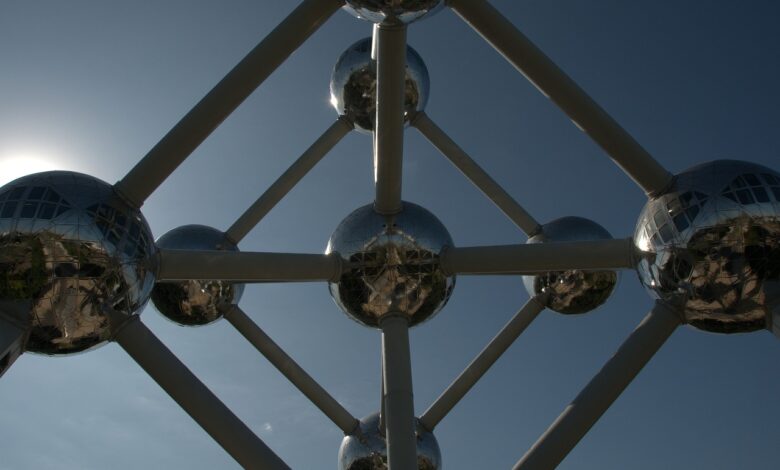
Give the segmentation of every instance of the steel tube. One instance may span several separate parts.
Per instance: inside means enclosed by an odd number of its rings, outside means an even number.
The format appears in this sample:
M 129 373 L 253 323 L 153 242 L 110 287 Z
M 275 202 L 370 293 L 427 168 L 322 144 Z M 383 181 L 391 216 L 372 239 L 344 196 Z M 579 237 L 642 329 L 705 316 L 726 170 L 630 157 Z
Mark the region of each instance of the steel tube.
M 374 161 L 376 194 L 374 206 L 377 212 L 384 214 L 392 214 L 401 211 L 401 200 L 404 124 L 405 74 L 406 58 L 406 27 L 402 25 L 378 25 L 374 31 L 377 67 L 376 118 L 374 136 Z
M 353 127 L 347 119 L 342 117 L 337 120 L 247 209 L 226 232 L 226 236 L 235 243 L 240 242 L 278 203 L 285 196 Z
M 658 301 L 654 307 L 601 370 L 580 393 L 513 468 L 515 470 L 540 470 L 553 469 L 557 466 L 619 396 L 660 348 L 680 323 L 680 316 Z
M 252 320 L 240 307 L 234 306 L 225 312 L 224 317 L 264 356 L 298 389 L 346 434 L 353 434 L 359 427 L 359 421 L 354 417 L 304 370 L 256 324 Z
M 115 185 L 116 190 L 131 203 L 140 207 L 149 196 L 253 91 L 290 55 L 336 11 L 342 6 L 344 0 L 305 0 L 274 29 L 168 132 L 126 176 Z
M 386 435 L 386 425 L 385 420 L 386 416 L 385 405 L 385 395 L 384 372 L 384 354 L 385 353 L 381 352 L 380 361 L 380 397 L 379 420 L 379 429 L 382 435 Z
M 551 242 L 531 244 L 447 248 L 441 255 L 441 265 L 448 274 L 530 274 L 577 269 L 590 270 L 607 270 L 633 268 L 635 264 L 634 257 L 634 246 L 631 239 L 612 239 L 569 242 Z
M 302 254 L 251 252 L 233 252 L 213 250 L 181 250 L 160 248 L 159 253 L 159 265 L 156 281 L 175 281 L 195 279 L 210 279 L 240 282 L 293 281 L 303 282 L 310 281 L 334 281 L 339 278 L 341 271 L 341 264 L 338 254 Z
M 205 431 L 243 467 L 249 469 L 290 469 L 287 465 L 213 394 L 203 383 L 199 381 L 185 365 L 181 363 L 165 345 L 135 316 L 123 324 L 113 338 Z
M 532 298 L 525 304 L 468 366 L 437 399 L 420 418 L 421 424 L 431 432 L 439 423 L 471 389 L 489 369 L 513 343 L 539 314 L 544 309 L 544 305 L 539 300 Z
M 421 133 L 425 137 L 457 168 L 479 189 L 513 222 L 530 237 L 542 230 L 540 224 L 519 204 L 437 125 L 423 112 L 416 114 L 412 121 L 412 125 L 418 129 Z
M 586 133 L 649 195 L 657 195 L 670 184 L 672 175 L 664 168 L 622 127 L 536 46 L 492 6 L 484 0 L 449 0 L 449 6 L 541 91 L 562 109 L 580 129 Z
M 385 398 L 384 402 L 386 430 L 386 438 L 388 454 L 388 466 L 390 470 L 405 470 L 417 468 L 417 459 L 411 363 L 408 330 L 408 321 L 402 316 L 392 316 L 382 321 L 383 376 Z

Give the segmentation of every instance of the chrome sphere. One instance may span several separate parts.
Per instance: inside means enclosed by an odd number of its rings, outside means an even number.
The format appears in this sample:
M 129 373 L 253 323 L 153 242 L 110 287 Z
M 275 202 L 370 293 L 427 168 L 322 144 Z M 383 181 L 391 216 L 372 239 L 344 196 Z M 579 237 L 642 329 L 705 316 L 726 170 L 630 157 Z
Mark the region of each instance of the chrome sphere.
M 385 437 L 379 428 L 379 414 L 375 413 L 364 418 L 359 422 L 362 433 L 361 437 L 350 435 L 344 438 L 339 450 L 339 470 L 387 470 L 387 453 Z M 417 462 L 419 470 L 440 470 L 442 466 L 441 455 L 437 440 L 433 434 L 424 429 L 416 419 Z
M 333 70 L 330 83 L 331 103 L 340 116 L 344 116 L 351 120 L 359 131 L 370 133 L 374 130 L 376 114 L 376 62 L 371 58 L 372 38 L 365 38 L 350 46 L 339 58 Z M 427 68 L 417 52 L 407 45 L 405 91 L 405 117 L 407 124 L 410 115 L 424 109 L 429 93 L 429 77 Z
M 403 211 L 393 215 L 380 215 L 374 210 L 373 205 L 366 205 L 354 211 L 341 222 L 329 240 L 326 253 L 338 252 L 344 260 L 346 269 L 340 280 L 329 284 L 330 293 L 337 304 L 349 316 L 363 325 L 377 327 L 385 316 L 400 314 L 406 317 L 413 326 L 436 314 L 447 302 L 455 283 L 455 278 L 445 275 L 440 265 L 439 256 L 442 249 L 447 246 L 452 246 L 452 239 L 444 226 L 435 216 L 420 206 L 403 201 Z
M 703 330 L 725 333 L 754 331 L 767 327 L 772 308 L 780 299 L 780 174 L 762 166 L 746 162 L 723 160 L 698 165 L 677 175 L 665 193 L 648 201 L 640 215 L 634 237 L 635 243 L 642 256 L 637 268 L 641 282 L 654 296 L 678 307 L 689 324 Z
M 169 319 L 183 326 L 196 326 L 209 324 L 221 318 L 224 307 L 239 303 L 245 285 L 218 280 L 188 280 L 175 282 L 160 282 L 154 286 L 151 296 L 152 302 L 159 312 Z M 187 225 L 173 229 L 158 239 L 156 245 L 160 248 L 198 250 L 214 250 L 239 251 L 237 246 L 227 238 L 222 231 L 202 225 Z
M 156 267 L 155 248 L 148 225 L 142 214 L 119 197 L 110 185 L 91 176 L 72 172 L 55 171 L 24 176 L 0 188 L 0 265 L 3 273 L 0 277 L 0 300 L 20 303 L 29 309 L 31 332 L 25 350 L 51 355 L 61 355 L 82 351 L 103 343 L 111 338 L 115 322 L 141 311 L 148 300 L 153 285 Z
M 346 4 L 343 8 L 355 17 L 376 23 L 397 23 L 408 24 L 423 17 L 434 13 L 443 7 L 445 0 L 346 0 Z
M 576 314 L 588 312 L 603 304 L 610 296 L 617 282 L 618 276 L 615 271 L 594 271 L 568 270 L 547 273 L 533 276 L 523 276 L 524 285 L 531 296 L 547 293 L 545 307 L 563 314 Z M 548 241 L 561 242 L 612 239 L 608 231 L 593 221 L 579 217 L 563 217 L 543 225 L 541 233 L 530 238 L 527 243 L 542 243 Z

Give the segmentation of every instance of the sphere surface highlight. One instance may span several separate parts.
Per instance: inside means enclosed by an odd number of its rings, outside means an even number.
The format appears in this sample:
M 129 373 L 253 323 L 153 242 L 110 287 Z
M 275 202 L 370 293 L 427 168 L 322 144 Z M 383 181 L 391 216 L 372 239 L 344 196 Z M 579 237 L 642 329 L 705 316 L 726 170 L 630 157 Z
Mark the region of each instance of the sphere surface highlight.
M 344 260 L 346 268 L 339 281 L 329 284 L 330 293 L 339 307 L 353 319 L 366 326 L 378 327 L 385 316 L 400 314 L 407 318 L 411 326 L 421 323 L 439 311 L 449 299 L 455 283 L 455 278 L 444 273 L 440 264 L 440 251 L 447 246 L 452 246 L 452 239 L 443 224 L 430 212 L 415 204 L 403 202 L 403 211 L 393 215 L 379 215 L 370 204 L 355 210 L 341 222 L 329 240 L 326 253 L 338 252 Z
M 245 285 L 218 280 L 187 280 L 187 281 L 156 283 L 150 297 L 157 310 L 167 318 L 183 326 L 197 326 L 209 324 L 223 317 L 223 308 L 239 303 Z M 204 225 L 187 225 L 173 229 L 158 239 L 157 246 L 161 248 L 174 249 L 239 251 L 237 246 L 227 238 L 222 231 Z
M 648 201 L 640 215 L 634 237 L 635 242 L 642 255 L 637 268 L 641 282 L 652 295 L 680 308 L 687 322 L 698 329 L 722 333 L 747 332 L 766 328 L 772 310 L 780 300 L 780 174 L 763 166 L 742 161 L 722 160 L 699 165 L 682 172 L 674 178 L 672 185 L 665 193 Z
M 18 179 L 0 189 L 0 263 L 3 273 L 0 277 L 0 301 L 13 303 L 28 311 L 32 328 L 26 347 L 27 351 L 52 355 L 60 355 L 78 352 L 97 346 L 109 340 L 116 325 L 111 318 L 122 319 L 140 312 L 148 300 L 153 285 L 156 266 L 153 239 L 147 223 L 140 211 L 130 206 L 116 194 L 111 185 L 91 176 L 73 172 L 55 171 L 29 175 Z
M 331 103 L 340 116 L 344 116 L 351 120 L 359 131 L 370 134 L 375 128 L 376 112 L 376 61 L 371 58 L 372 40 L 370 36 L 355 43 L 340 56 L 333 70 L 330 83 Z M 418 53 L 407 45 L 405 91 L 405 119 L 407 123 L 411 115 L 424 109 L 428 99 L 430 82 L 427 68 Z
M 376 23 L 395 23 L 408 24 L 421 18 L 433 14 L 444 6 L 444 0 L 346 0 L 346 4 L 343 8 L 355 17 Z
M 362 433 L 360 437 L 349 435 L 344 438 L 339 450 L 339 470 L 387 470 L 387 450 L 385 437 L 379 428 L 379 414 L 375 413 L 360 420 L 360 426 Z M 442 466 L 441 452 L 437 441 L 434 435 L 425 429 L 416 421 L 417 464 L 418 470 L 440 470 Z
M 615 271 L 596 271 L 568 270 L 547 273 L 533 276 L 523 276 L 524 285 L 531 296 L 546 294 L 545 307 L 563 314 L 578 314 L 590 311 L 605 303 L 617 285 L 618 275 Z M 598 224 L 585 218 L 569 216 L 554 220 L 544 225 L 541 233 L 530 238 L 527 243 L 561 242 L 611 239 L 609 232 Z

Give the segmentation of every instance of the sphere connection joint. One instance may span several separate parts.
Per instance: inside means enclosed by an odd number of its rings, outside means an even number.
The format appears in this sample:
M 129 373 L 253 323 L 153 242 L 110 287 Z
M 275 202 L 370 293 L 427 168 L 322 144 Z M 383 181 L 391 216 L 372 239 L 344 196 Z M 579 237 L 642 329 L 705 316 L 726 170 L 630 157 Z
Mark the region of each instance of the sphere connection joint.
M 337 251 L 341 255 L 344 268 L 341 278 L 336 282 L 329 283 L 330 292 L 336 303 L 348 316 L 366 326 L 378 327 L 382 319 L 391 315 L 400 315 L 406 317 L 412 327 L 435 315 L 446 303 L 454 287 L 456 277 L 446 275 L 441 267 L 440 254 L 445 247 L 452 245 L 452 239 L 443 224 L 432 214 L 420 206 L 404 201 L 402 212 L 391 215 L 378 214 L 370 204 L 355 210 L 340 223 L 328 242 L 326 253 Z
M 31 329 L 25 350 L 50 355 L 63 355 L 83 351 L 105 343 L 112 338 L 117 322 L 141 312 L 148 301 L 154 283 L 156 268 L 156 250 L 148 224 L 139 210 L 131 206 L 114 191 L 112 186 L 96 178 L 75 172 L 53 171 L 24 176 L 0 188 L 0 264 L 6 274 L 0 278 L 0 301 L 23 303 L 29 315 Z

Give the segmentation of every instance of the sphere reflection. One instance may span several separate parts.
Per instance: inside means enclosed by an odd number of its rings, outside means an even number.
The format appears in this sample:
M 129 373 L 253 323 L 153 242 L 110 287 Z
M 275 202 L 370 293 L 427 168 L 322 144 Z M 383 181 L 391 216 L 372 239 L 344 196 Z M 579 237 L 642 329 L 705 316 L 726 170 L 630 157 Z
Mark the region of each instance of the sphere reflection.
M 346 4 L 343 8 L 355 17 L 376 23 L 398 23 L 407 24 L 417 20 L 424 16 L 432 14 L 439 10 L 444 4 L 444 0 L 346 0 Z
M 147 302 L 154 282 L 155 262 L 155 249 L 148 225 L 142 214 L 119 197 L 110 185 L 90 176 L 72 172 L 54 171 L 30 175 L 17 179 L 0 189 L 0 265 L 4 274 L 0 278 L 0 300 L 22 305 L 29 310 L 32 329 L 26 347 L 28 351 L 52 355 L 59 355 L 83 351 L 111 339 L 114 318 L 121 319 L 140 312 Z
M 594 271 L 568 270 L 542 274 L 534 276 L 523 276 L 523 282 L 530 295 L 547 294 L 545 306 L 550 309 L 563 314 L 577 314 L 591 311 L 605 302 L 613 291 L 618 279 L 617 273 L 613 271 Z M 612 238 L 608 231 L 593 221 L 578 217 L 563 217 L 544 225 L 541 233 L 529 239 L 527 243 L 533 243 L 594 240 L 608 239 Z
M 375 413 L 364 418 L 360 422 L 362 436 L 358 437 L 352 435 L 346 436 L 343 440 L 339 450 L 339 470 L 387 470 L 387 453 L 385 437 L 379 428 L 379 414 Z M 442 468 L 440 451 L 437 440 L 433 434 L 422 427 L 416 419 L 417 462 L 419 470 L 438 470 Z
M 374 130 L 376 114 L 376 62 L 371 58 L 372 38 L 365 38 L 350 46 L 339 58 L 332 73 L 330 85 L 331 103 L 340 116 L 345 116 L 352 121 L 359 131 L 370 133 Z M 405 92 L 405 119 L 415 112 L 423 110 L 427 101 L 429 92 L 429 77 L 427 69 L 422 59 L 416 51 L 407 45 Z
M 689 324 L 703 330 L 725 333 L 753 331 L 766 328 L 771 307 L 780 300 L 780 174 L 757 164 L 725 160 L 702 164 L 682 172 L 674 178 L 672 185 L 665 193 L 648 201 L 641 213 L 634 236 L 635 244 L 643 255 L 637 269 L 641 282 L 654 296 L 680 308 Z
M 150 297 L 157 310 L 169 319 L 183 326 L 196 326 L 209 324 L 221 318 L 223 307 L 239 303 L 245 285 L 216 280 L 186 280 L 188 281 L 156 283 Z M 236 245 L 228 239 L 222 231 L 202 225 L 186 225 L 172 230 L 161 237 L 156 243 L 158 247 L 171 249 L 239 251 Z
M 367 326 L 377 327 L 385 316 L 392 314 L 403 314 L 413 326 L 436 314 L 450 297 L 456 278 L 445 275 L 440 266 L 439 255 L 444 246 L 452 246 L 452 240 L 446 229 L 435 216 L 423 208 L 412 203 L 404 202 L 402 212 L 392 215 L 381 215 L 374 211 L 373 204 L 359 208 L 342 221 L 329 240 L 326 253 L 338 252 L 345 261 L 347 269 L 338 282 L 329 284 L 330 292 L 335 301 L 348 316 Z

